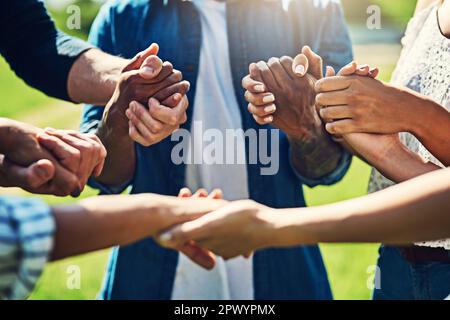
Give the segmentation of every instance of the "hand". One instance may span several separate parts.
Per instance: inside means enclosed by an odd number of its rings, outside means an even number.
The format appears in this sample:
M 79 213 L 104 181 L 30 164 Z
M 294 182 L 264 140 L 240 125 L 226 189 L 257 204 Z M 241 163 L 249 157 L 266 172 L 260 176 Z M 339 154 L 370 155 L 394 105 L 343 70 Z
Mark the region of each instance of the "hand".
M 321 122 L 315 109 L 315 96 L 314 87 L 317 77 L 321 77 L 321 66 L 322 64 L 320 56 L 315 55 L 310 49 L 305 51 L 309 56 L 308 61 L 314 61 L 314 68 L 310 69 L 315 75 L 308 73 L 301 77 L 297 76 L 292 69 L 294 59 L 287 57 L 282 57 L 281 59 L 271 58 L 268 63 L 262 62 L 250 65 L 250 75 L 243 79 L 243 87 L 247 90 L 245 94 L 246 99 L 249 103 L 249 110 L 259 124 L 267 124 L 271 123 L 276 127 L 282 130 L 292 139 L 302 140 L 307 139 L 321 129 Z
M 178 246 L 189 241 L 194 241 L 200 246 L 210 250 L 226 259 L 230 259 L 241 255 L 250 256 L 254 250 L 269 246 L 271 239 L 272 232 L 275 226 L 274 217 L 274 210 L 249 200 L 234 202 L 216 211 L 206 215 L 198 219 L 180 225 L 165 233 L 160 237 L 160 241 L 170 246 Z
M 98 177 L 101 173 L 103 169 L 107 152 L 100 140 L 95 134 L 85 134 L 70 130 L 57 130 L 52 128 L 48 128 L 45 135 L 38 136 L 39 143 L 52 153 L 64 167 L 77 175 L 80 186 L 80 190 L 82 192 L 88 180 L 91 176 Z M 65 153 L 61 153 L 58 141 L 57 139 L 74 148 L 78 153 L 78 157 L 71 157 L 67 158 Z
M 13 186 L 20 187 L 30 192 L 40 194 L 50 194 L 60 196 L 68 196 L 66 195 L 78 196 L 84 186 L 76 174 L 81 157 L 80 151 L 56 137 L 46 134 L 44 130 L 19 122 L 7 119 L 3 119 L 1 129 L 4 131 L 2 135 L 2 143 L 0 148 L 3 155 L 1 166 L 2 175 L 5 186 Z M 50 150 L 41 145 L 43 141 Z
M 152 116 L 143 106 L 148 104 L 152 97 L 164 103 L 169 107 L 173 108 L 179 105 L 181 100 L 180 95 L 183 97 L 189 89 L 189 83 L 186 81 L 182 81 L 182 73 L 173 69 L 172 65 L 168 62 L 162 62 L 156 55 L 152 55 L 146 58 L 140 70 L 133 70 L 124 72 L 121 76 L 116 87 L 115 93 L 105 108 L 104 119 L 104 124 L 110 129 L 125 135 L 132 134 L 132 138 L 145 145 L 148 145 L 155 140 L 151 133 L 157 125 L 161 128 L 157 133 L 169 131 L 169 127 L 173 128 L 185 121 L 185 113 L 179 110 L 186 107 L 186 102 L 182 103 L 179 108 L 174 111 L 170 111 L 166 108 L 161 111 L 153 101 L 154 109 L 159 110 L 158 116 L 166 121 L 170 122 L 169 125 Z M 142 121 L 138 121 L 139 115 L 145 115 Z M 142 70 L 147 70 L 144 77 Z M 177 118 L 173 117 L 176 112 Z M 170 117 L 170 121 L 166 120 Z
M 146 147 L 157 143 L 168 137 L 184 123 L 187 121 L 186 111 L 189 105 L 189 102 L 186 96 L 182 96 L 179 92 L 165 100 L 162 105 L 158 100 L 153 98 L 149 99 L 148 109 L 138 102 L 134 101 L 130 102 L 130 108 L 126 111 L 126 115 L 129 120 L 129 135 L 133 140 Z
M 412 116 L 408 104 L 411 100 L 405 95 L 405 91 L 369 77 L 364 77 L 356 75 L 350 76 L 340 76 L 327 78 L 323 79 L 316 84 L 316 90 L 318 93 L 316 100 L 320 109 L 319 113 L 326 123 L 326 129 L 329 133 L 342 135 L 352 133 L 368 133 L 391 134 L 410 130 L 411 124 L 410 120 Z
M 20 166 L 13 163 L 4 157 L 4 155 L 0 155 L 0 186 L 5 187 L 19 187 L 25 190 L 34 190 L 42 186 L 51 180 L 54 176 L 55 172 L 55 168 L 53 164 L 50 160 L 44 159 L 38 161 L 28 166 Z
M 216 258 L 214 254 L 209 251 L 204 249 L 191 240 L 188 240 L 183 243 L 178 243 L 173 245 L 159 241 L 160 245 L 161 245 L 170 249 L 176 250 L 184 254 L 194 262 L 206 269 L 209 270 L 213 269 L 216 263 Z M 188 188 L 184 188 L 180 190 L 178 197 L 181 198 L 204 198 L 220 200 L 224 197 L 223 196 L 222 191 L 218 189 L 213 190 L 210 194 L 204 189 L 199 189 L 194 195 Z

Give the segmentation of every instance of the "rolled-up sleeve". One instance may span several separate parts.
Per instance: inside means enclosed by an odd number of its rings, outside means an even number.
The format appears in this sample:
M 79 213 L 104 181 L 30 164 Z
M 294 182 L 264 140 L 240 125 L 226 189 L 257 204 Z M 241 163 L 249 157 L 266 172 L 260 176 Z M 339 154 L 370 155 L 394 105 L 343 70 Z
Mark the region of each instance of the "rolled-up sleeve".
M 0 197 L 0 299 L 25 299 L 33 289 L 43 270 L 53 247 L 53 243 L 55 227 L 55 222 L 49 206 L 37 199 L 26 199 L 11 197 Z
M 93 46 L 81 40 L 69 36 L 57 30 L 44 5 L 41 0 L 22 0 L 18 1 L 0 1 L 0 52 L 7 61 L 14 72 L 28 84 L 50 96 L 70 101 L 67 89 L 68 76 L 72 66 L 78 57 Z

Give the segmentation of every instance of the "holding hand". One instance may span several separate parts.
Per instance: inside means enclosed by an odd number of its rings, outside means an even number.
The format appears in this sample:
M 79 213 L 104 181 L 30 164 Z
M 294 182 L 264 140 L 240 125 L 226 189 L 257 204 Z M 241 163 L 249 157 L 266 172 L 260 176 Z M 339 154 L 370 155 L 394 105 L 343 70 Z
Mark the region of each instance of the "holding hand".
M 176 250 L 184 254 L 194 262 L 206 269 L 210 270 L 214 268 L 216 261 L 216 257 L 209 251 L 204 249 L 200 246 L 192 239 L 187 239 L 183 242 L 171 243 L 164 241 L 164 237 L 160 237 L 159 240 L 160 244 L 165 247 Z M 183 188 L 179 194 L 179 198 L 186 198 L 197 199 L 202 198 L 216 200 L 222 200 L 223 196 L 222 191 L 218 189 L 213 190 L 210 194 L 204 189 L 200 189 L 194 194 L 187 188 Z
M 33 126 L 10 120 L 5 120 L 2 129 L 7 131 L 7 141 L 3 141 L 1 151 L 2 155 L 0 166 L 3 186 L 12 187 L 20 187 L 32 193 L 49 194 L 60 196 L 65 196 L 69 195 L 76 196 L 83 190 L 88 178 L 92 175 L 100 175 L 106 155 L 106 151 L 98 138 L 92 135 L 86 135 L 73 131 L 52 130 L 46 132 Z
M 160 241 L 171 247 L 176 247 L 188 241 L 193 241 L 200 246 L 209 250 L 226 259 L 230 259 L 242 255 L 249 257 L 254 250 L 266 247 L 270 245 L 276 245 L 272 236 L 276 225 L 273 214 L 275 210 L 248 200 L 232 202 L 220 209 L 195 220 L 180 225 L 165 233 L 160 237 Z

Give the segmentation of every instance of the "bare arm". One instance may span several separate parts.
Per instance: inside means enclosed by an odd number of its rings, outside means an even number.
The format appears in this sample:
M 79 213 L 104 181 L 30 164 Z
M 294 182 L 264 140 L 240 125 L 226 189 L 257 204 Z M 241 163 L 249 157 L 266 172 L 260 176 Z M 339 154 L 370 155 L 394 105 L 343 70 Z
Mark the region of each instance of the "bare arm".
M 176 227 L 161 236 L 160 240 L 170 247 L 175 247 L 188 240 L 194 240 L 200 245 L 225 258 L 231 258 L 241 255 L 247 255 L 254 250 L 273 247 L 286 247 L 324 242 L 381 242 L 391 244 L 409 244 L 414 242 L 441 239 L 450 237 L 450 168 L 434 172 L 398 185 L 377 193 L 357 199 L 330 205 L 317 207 L 289 209 L 272 209 L 248 200 L 234 202 L 214 212 Z
M 68 79 L 68 92 L 72 101 L 79 103 L 85 103 L 99 105 L 106 105 L 113 93 L 119 77 L 122 71 L 129 62 L 128 60 L 110 55 L 98 49 L 92 49 L 87 51 L 79 57 L 71 68 Z
M 117 245 L 127 245 L 144 238 L 154 236 L 171 226 L 197 218 L 202 215 L 224 205 L 225 201 L 208 199 L 184 199 L 148 194 L 128 196 L 103 196 L 80 201 L 77 205 L 67 206 L 59 206 L 52 208 L 56 223 L 55 245 L 52 256 L 53 261 L 71 256 L 102 249 Z
M 285 211 L 288 215 L 283 218 L 284 227 L 279 229 L 278 236 L 285 245 L 325 242 L 380 242 L 392 244 L 406 244 L 414 242 L 440 239 L 450 237 L 450 169 L 438 171 L 365 197 L 332 205 L 303 209 L 290 209 Z

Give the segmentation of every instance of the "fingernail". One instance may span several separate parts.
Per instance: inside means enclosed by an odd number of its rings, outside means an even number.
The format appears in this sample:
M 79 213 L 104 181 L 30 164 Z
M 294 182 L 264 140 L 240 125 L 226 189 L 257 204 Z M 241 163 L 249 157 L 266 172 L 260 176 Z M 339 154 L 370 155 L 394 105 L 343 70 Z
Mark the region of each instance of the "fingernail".
M 263 120 L 267 123 L 269 123 L 273 121 L 273 117 L 271 116 L 267 117 Z
M 45 127 L 45 131 L 50 132 L 54 132 L 57 130 L 51 127 L 47 127 L 46 129 Z
M 305 67 L 302 65 L 298 65 L 297 67 L 296 65 L 295 72 L 297 74 L 303 75 L 305 72 Z
M 46 169 L 41 167 L 38 167 L 34 170 L 36 170 L 36 174 L 41 178 L 43 179 L 47 179 L 50 178 L 51 174 L 51 172 L 50 171 Z
M 274 102 L 275 100 L 275 98 L 273 94 L 269 94 L 271 95 L 264 96 L 262 100 L 263 103 L 267 103 Z
M 164 243 L 167 243 L 171 241 L 172 239 L 172 234 L 170 232 L 166 232 L 159 236 L 159 240 Z
M 264 112 L 267 113 L 274 112 L 276 110 L 276 106 L 273 104 L 269 106 L 264 108 Z
M 174 100 L 177 101 L 181 100 L 182 97 L 181 94 L 178 93 L 174 95 Z
M 260 92 L 264 92 L 264 86 L 260 84 L 259 85 L 255 85 L 254 88 L 255 91 Z
M 154 69 L 148 66 L 146 66 L 142 68 L 142 72 L 146 74 L 152 75 L 154 73 Z

